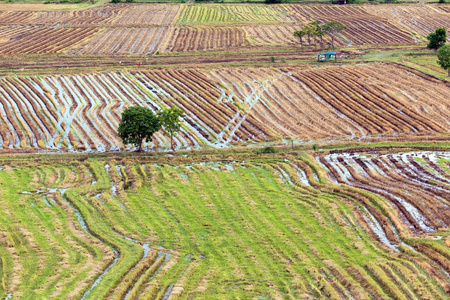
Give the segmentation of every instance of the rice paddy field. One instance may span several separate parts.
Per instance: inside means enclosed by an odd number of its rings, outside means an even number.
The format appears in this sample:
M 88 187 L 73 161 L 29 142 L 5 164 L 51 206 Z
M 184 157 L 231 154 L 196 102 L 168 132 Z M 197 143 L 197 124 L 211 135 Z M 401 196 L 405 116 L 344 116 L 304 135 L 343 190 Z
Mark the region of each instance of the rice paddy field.
M 298 42 L 293 36 L 293 31 L 299 30 L 306 24 L 315 20 L 323 22 L 339 21 L 348 27 L 336 38 L 336 43 L 341 46 L 380 45 L 414 45 L 423 43 L 428 33 L 440 27 L 450 29 L 450 18 L 448 5 L 396 5 L 394 9 L 387 5 L 357 5 L 351 6 L 286 4 L 278 5 L 250 4 L 107 4 L 76 10 L 39 10 L 25 9 L 11 10 L 11 5 L 0 3 L 0 55 L 14 56 L 16 54 L 56 54 L 60 53 L 81 54 L 148 54 L 247 49 L 252 48 L 295 47 Z M 317 43 L 313 38 L 307 46 L 316 47 Z M 323 46 L 330 42 L 326 37 Z
M 425 49 L 425 35 L 439 27 L 450 29 L 449 5 L 427 4 L 369 5 L 231 4 L 126 3 L 89 5 L 0 4 L 0 299 L 160 299 L 405 299 L 450 299 L 450 85 L 433 52 Z M 144 144 L 144 153 L 137 153 L 132 145 L 124 145 L 116 132 L 123 111 L 130 106 L 143 106 L 155 112 L 173 106 L 183 110 L 180 132 L 175 136 L 175 151 L 169 151 L 169 139 L 160 131 Z M 317 63 L 316 53 L 326 49 L 327 39 L 299 45 L 292 33 L 313 20 L 343 22 L 347 27 L 337 38 L 338 51 L 344 51 L 346 57 L 336 62 Z
M 447 151 L 393 152 L 386 154 L 375 149 L 369 152 L 272 155 L 268 157 L 246 155 L 222 160 L 212 157 L 161 159 L 140 156 L 116 159 L 43 160 L 38 163 L 32 161 L 2 160 L 0 173 L 1 219 L 2 296 L 17 298 L 135 299 L 242 298 L 280 299 L 284 298 L 425 299 L 446 299 L 449 291 L 449 198 L 450 157 Z M 400 188 L 385 189 L 383 183 L 395 180 Z

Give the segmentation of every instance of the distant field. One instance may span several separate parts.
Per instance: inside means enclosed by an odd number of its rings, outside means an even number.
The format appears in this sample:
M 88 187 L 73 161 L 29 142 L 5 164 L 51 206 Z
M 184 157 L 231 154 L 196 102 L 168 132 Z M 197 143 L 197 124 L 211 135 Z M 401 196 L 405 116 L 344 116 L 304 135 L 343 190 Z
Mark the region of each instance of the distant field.
M 3 37 L 0 41 L 0 55 L 69 53 L 74 54 L 118 54 L 135 53 L 146 54 L 203 51 L 247 50 L 249 48 L 298 47 L 298 40 L 293 37 L 293 32 L 302 28 L 307 23 L 317 19 L 323 22 L 338 21 L 348 26 L 338 37 L 336 43 L 342 47 L 364 45 L 411 45 L 423 43 L 427 34 L 439 27 L 450 29 L 450 16 L 448 5 L 315 5 L 285 4 L 275 5 L 253 4 L 156 4 L 152 5 L 140 4 L 106 4 L 78 10 L 58 10 L 32 9 L 21 3 L 22 10 L 10 10 L 8 4 L 0 4 L 0 32 Z M 322 44 L 312 38 L 310 46 L 305 40 L 305 46 L 326 48 L 329 42 L 326 37 Z M 82 31 L 73 39 L 66 38 L 78 31 Z M 41 36 L 51 36 L 42 41 Z M 34 47 L 36 41 L 43 43 Z M 55 40 L 59 44 L 53 47 Z
M 48 149 L 102 151 L 124 148 L 116 133 L 121 113 L 129 105 L 142 105 L 155 111 L 165 107 L 178 107 L 187 113 L 183 118 L 182 131 L 176 139 L 177 149 L 186 149 L 208 147 L 227 147 L 233 145 L 282 140 L 291 138 L 301 142 L 328 140 L 355 140 L 368 137 L 388 137 L 398 139 L 425 136 L 441 137 L 450 131 L 449 86 L 443 82 L 411 69 L 391 64 L 376 64 L 315 68 L 311 67 L 261 68 L 183 69 L 168 69 L 149 71 L 41 76 L 3 77 L 0 83 L 0 146 L 5 150 Z M 156 149 L 167 149 L 168 139 L 159 132 L 147 146 Z
M 437 228 L 448 228 L 449 171 L 450 157 L 447 151 L 434 151 L 379 154 L 376 150 L 369 153 L 342 153 L 307 156 L 284 155 L 223 161 L 186 158 L 171 162 L 164 158 L 93 159 L 54 162 L 12 161 L 5 160 L 0 163 L 0 208 L 1 297 L 19 298 L 136 299 L 242 298 L 253 297 L 261 299 L 281 298 L 428 299 L 444 299 L 449 293 L 449 232 Z M 395 183 L 391 189 L 385 190 L 386 182 Z

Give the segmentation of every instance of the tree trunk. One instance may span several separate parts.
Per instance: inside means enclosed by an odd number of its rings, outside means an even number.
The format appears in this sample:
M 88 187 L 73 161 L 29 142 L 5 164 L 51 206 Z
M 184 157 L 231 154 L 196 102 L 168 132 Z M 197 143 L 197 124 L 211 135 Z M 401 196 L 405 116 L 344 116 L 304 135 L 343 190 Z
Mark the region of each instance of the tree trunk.
M 142 152 L 142 142 L 144 141 L 140 140 L 138 151 L 138 152 Z
M 332 48 L 336 48 L 334 46 L 334 35 L 331 35 L 331 42 Z
M 171 134 L 170 139 L 171 143 L 171 147 L 172 151 L 176 151 L 174 150 L 173 141 L 173 137 Z

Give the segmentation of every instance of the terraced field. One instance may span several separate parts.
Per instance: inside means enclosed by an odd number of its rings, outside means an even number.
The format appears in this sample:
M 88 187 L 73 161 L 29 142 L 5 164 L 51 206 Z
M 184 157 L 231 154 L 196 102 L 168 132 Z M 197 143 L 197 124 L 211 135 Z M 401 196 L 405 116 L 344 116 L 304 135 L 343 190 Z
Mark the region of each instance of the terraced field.
M 177 107 L 185 111 L 181 133 L 176 139 L 178 149 L 200 148 L 205 146 L 223 147 L 241 143 L 249 143 L 267 141 L 280 141 L 284 138 L 291 138 L 303 142 L 316 140 L 348 140 L 372 137 L 393 137 L 401 140 L 406 137 L 439 136 L 450 131 L 449 87 L 443 82 L 408 68 L 390 64 L 372 64 L 368 65 L 308 69 L 292 67 L 280 68 L 228 68 L 207 70 L 201 69 L 166 69 L 150 71 L 41 76 L 3 77 L 0 83 L 0 147 L 6 150 L 23 149 L 51 149 L 100 151 L 124 148 L 116 134 L 121 112 L 130 105 L 141 105 L 156 111 L 165 107 Z M 158 133 L 148 147 L 159 149 L 168 148 L 168 139 Z
M 298 47 L 298 42 L 291 34 L 307 23 L 316 20 L 324 22 L 337 21 L 348 26 L 338 38 L 336 43 L 341 46 L 362 45 L 412 45 L 423 41 L 427 34 L 439 27 L 444 27 L 450 30 L 450 15 L 446 5 L 407 5 L 399 6 L 377 5 L 343 6 L 321 5 L 308 6 L 295 4 L 283 5 L 239 4 L 193 4 L 184 5 L 157 4 L 153 5 L 135 4 L 112 5 L 108 4 L 81 10 L 67 11 L 3 11 L 0 4 L 0 32 L 9 32 L 0 39 L 0 54 L 9 55 L 16 53 L 37 54 L 44 53 L 97 54 L 138 53 L 145 54 L 240 49 L 267 47 Z M 84 32 L 83 38 L 71 40 L 66 37 L 80 30 Z M 42 44 L 43 51 L 33 51 L 33 46 L 36 39 Z M 52 43 L 54 39 L 65 42 L 53 47 Z M 328 41 L 326 37 L 322 48 L 327 46 Z M 51 36 L 51 39 L 42 39 L 43 36 Z M 312 40 L 311 44 L 319 44 Z
M 0 251 L 2 259 L 2 274 L 1 297 L 9 295 L 15 298 L 147 299 L 202 298 L 235 298 L 239 297 L 282 298 L 428 299 L 444 299 L 450 291 L 449 263 L 450 257 L 448 230 L 436 228 L 448 228 L 450 153 L 430 151 L 382 154 L 372 151 L 368 153 L 347 153 L 321 154 L 316 157 L 286 155 L 269 158 L 246 157 L 244 161 L 222 161 L 182 158 L 169 162 L 165 158 L 151 159 L 140 156 L 117 160 L 87 159 L 55 162 L 55 157 L 50 161 L 1 161 Z M 402 189 L 381 189 L 377 186 L 387 181 L 397 181 Z M 416 192 L 432 206 L 426 209 L 408 194 Z M 339 185 L 330 184 L 321 165 Z

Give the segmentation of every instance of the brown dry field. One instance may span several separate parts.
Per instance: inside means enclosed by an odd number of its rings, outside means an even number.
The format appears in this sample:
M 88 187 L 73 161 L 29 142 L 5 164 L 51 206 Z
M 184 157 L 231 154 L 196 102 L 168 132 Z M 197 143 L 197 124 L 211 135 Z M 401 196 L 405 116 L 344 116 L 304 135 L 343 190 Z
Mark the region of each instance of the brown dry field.
M 313 20 L 342 22 L 348 27 L 338 37 L 336 42 L 339 46 L 384 45 L 414 45 L 424 42 L 427 34 L 439 27 L 450 28 L 450 16 L 447 5 L 358 5 L 350 6 L 281 4 L 275 6 L 236 4 L 198 5 L 162 4 L 122 4 L 116 5 L 106 4 L 78 10 L 69 10 L 70 6 L 57 6 L 60 10 L 53 10 L 56 6 L 45 7 L 29 5 L 18 5 L 0 4 L 0 33 L 3 37 L 0 42 L 0 55 L 9 56 L 20 54 L 144 54 L 210 51 L 235 51 L 240 50 L 281 47 L 298 47 L 298 41 L 294 38 L 292 33 Z M 310 48 L 317 47 L 325 48 L 329 43 L 329 38 L 322 41 L 314 40 L 308 41 L 305 37 L 305 45 Z M 66 39 L 73 31 L 80 31 L 76 39 Z M 33 46 L 38 39 L 43 41 L 36 51 Z M 53 47 L 54 41 L 58 41 L 58 46 Z
M 92 73 L 71 72 L 63 74 L 4 76 L 0 84 L 0 143 L 4 151 L 53 150 L 103 151 L 124 149 L 116 133 L 121 113 L 127 106 L 138 105 L 147 107 L 155 112 L 163 107 L 177 107 L 185 111 L 182 121 L 182 131 L 176 139 L 177 149 L 196 149 L 206 147 L 223 147 L 266 142 L 278 142 L 284 139 L 293 139 L 299 142 L 354 141 L 365 139 L 412 139 L 431 138 L 435 140 L 445 139 L 450 131 L 450 104 L 449 100 L 450 84 L 407 67 L 391 63 L 358 64 L 317 67 L 313 65 L 271 67 L 171 68 L 139 69 Z M 163 150 L 168 147 L 168 139 L 159 132 L 147 147 Z

